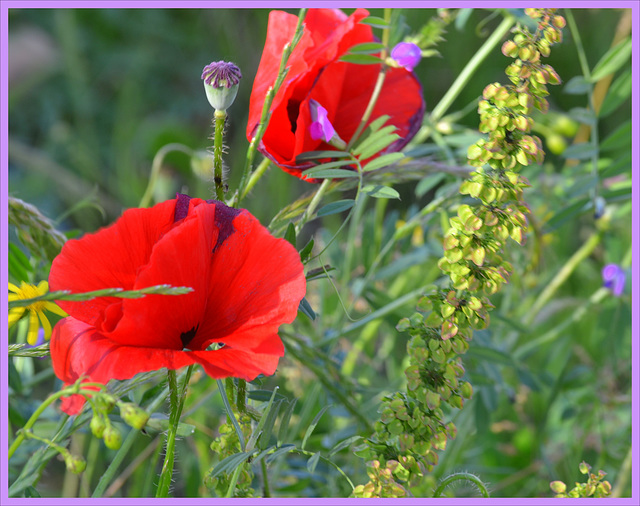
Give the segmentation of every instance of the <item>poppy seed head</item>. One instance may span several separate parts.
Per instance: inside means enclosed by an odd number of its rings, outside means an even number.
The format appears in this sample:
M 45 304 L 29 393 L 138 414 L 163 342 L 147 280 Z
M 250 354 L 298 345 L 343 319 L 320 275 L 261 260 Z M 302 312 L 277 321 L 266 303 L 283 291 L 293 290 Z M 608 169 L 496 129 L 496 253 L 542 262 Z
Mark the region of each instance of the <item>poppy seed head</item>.
M 231 87 L 239 84 L 242 74 L 238 66 L 230 62 L 221 61 L 213 62 L 204 67 L 201 78 L 204 80 L 207 85 L 211 85 L 215 88 L 231 88 Z

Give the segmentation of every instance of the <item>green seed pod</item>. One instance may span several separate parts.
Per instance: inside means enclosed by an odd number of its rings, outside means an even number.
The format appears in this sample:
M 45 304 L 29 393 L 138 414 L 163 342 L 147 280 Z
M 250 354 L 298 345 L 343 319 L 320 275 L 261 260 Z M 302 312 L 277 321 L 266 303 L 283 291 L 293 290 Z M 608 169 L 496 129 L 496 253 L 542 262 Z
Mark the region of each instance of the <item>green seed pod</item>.
M 102 416 L 94 413 L 90 423 L 90 428 L 93 435 L 98 438 L 102 438 L 104 431 L 106 427 L 106 424 Z
M 120 413 L 123 420 L 134 429 L 141 430 L 146 424 L 149 418 L 149 414 L 134 403 L 119 403 Z
M 122 440 L 120 432 L 111 425 L 109 425 L 104 429 L 103 437 L 105 444 L 109 449 L 116 450 L 120 448 Z
M 75 474 L 79 474 L 83 472 L 86 468 L 87 463 L 83 457 L 69 454 L 64 458 L 67 470 Z

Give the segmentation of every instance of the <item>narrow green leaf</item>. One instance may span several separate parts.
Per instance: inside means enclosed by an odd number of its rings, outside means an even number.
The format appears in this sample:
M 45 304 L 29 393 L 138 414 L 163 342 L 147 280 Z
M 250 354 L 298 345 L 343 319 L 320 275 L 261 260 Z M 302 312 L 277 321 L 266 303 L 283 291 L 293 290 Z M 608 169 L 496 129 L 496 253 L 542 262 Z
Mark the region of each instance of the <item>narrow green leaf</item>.
M 363 167 L 363 172 L 367 172 L 375 170 L 379 168 L 385 167 L 390 165 L 402 159 L 405 155 L 400 152 L 395 152 L 393 153 L 389 153 L 382 155 L 368 163 Z
M 217 379 L 216 381 L 218 388 L 220 394 L 227 413 L 228 417 L 231 421 L 233 425 L 240 444 L 240 447 L 244 452 L 245 448 L 245 442 L 244 435 L 236 419 L 235 415 L 228 399 L 224 383 L 221 379 Z
M 391 198 L 400 199 L 399 193 L 394 189 L 390 187 L 382 185 L 368 185 L 361 189 L 366 194 L 372 197 L 379 198 Z
M 317 211 L 316 216 L 320 217 L 339 213 L 349 209 L 355 204 L 355 200 L 351 199 L 343 199 L 345 200 L 340 200 L 327 204 Z
M 310 474 L 313 474 L 315 470 L 319 460 L 321 456 L 320 452 L 317 452 L 310 457 L 307 462 L 307 469 Z
M 294 224 L 290 222 L 285 233 L 284 238 L 286 240 L 295 247 L 296 247 L 296 230 Z
M 335 454 L 359 440 L 363 439 L 362 436 L 356 435 L 345 439 L 334 446 L 329 452 L 328 457 L 330 457 Z
M 357 172 L 349 170 L 341 169 L 321 169 L 314 172 L 307 171 L 303 172 L 303 175 L 314 178 L 318 179 L 335 178 L 355 178 L 359 177 Z
M 277 444 L 281 445 L 283 441 L 287 438 L 290 420 L 297 402 L 297 399 L 292 399 L 294 400 L 289 401 L 289 404 L 281 419 L 277 439 Z
M 632 47 L 632 41 L 630 35 L 627 38 L 609 50 L 599 61 L 595 66 L 592 72 L 590 81 L 593 83 L 597 82 L 608 75 L 615 72 L 627 63 L 631 55 Z
M 484 360 L 488 363 L 495 364 L 501 364 L 510 366 L 515 364 L 513 358 L 507 353 L 497 349 L 481 346 L 476 344 L 476 345 L 470 348 L 467 354 L 468 356 Z
M 300 252 L 300 254 L 301 262 L 305 263 L 308 259 L 313 249 L 314 244 L 314 240 L 312 237 L 307 244 L 305 246 Z
M 313 420 L 305 433 L 301 446 L 301 449 L 304 450 L 306 444 L 313 431 L 317 425 L 321 417 L 327 409 L 328 410 L 332 405 L 328 405 L 323 407 Z
M 356 64 L 365 65 L 378 64 L 383 61 L 380 57 L 367 54 L 350 54 L 348 53 L 341 56 L 338 61 L 346 62 Z
M 350 158 L 351 154 L 348 152 L 328 150 L 323 151 L 311 151 L 300 154 L 296 158 L 296 163 L 312 160 L 328 159 L 341 158 Z
M 562 153 L 562 157 L 566 159 L 574 159 L 583 160 L 588 159 L 598 153 L 598 148 L 591 143 L 578 143 L 570 146 Z
M 340 160 L 342 161 L 329 162 L 317 165 L 317 166 L 307 169 L 303 173 L 303 175 L 312 176 L 317 172 L 324 170 L 336 168 L 355 164 L 352 160 Z
M 601 109 L 598 114 L 598 118 L 604 118 L 616 110 L 630 97 L 632 90 L 632 75 L 631 68 L 623 73 L 613 81 L 602 103 Z
M 594 126 L 597 120 L 597 119 L 593 111 L 589 109 L 580 107 L 576 107 L 571 109 L 568 114 L 573 119 L 579 122 L 590 126 Z
M 619 150 L 630 151 L 632 136 L 632 123 L 630 120 L 621 125 L 604 140 L 600 143 L 600 152 L 606 152 Z
M 427 193 L 441 182 L 445 177 L 445 173 L 438 173 L 426 177 L 420 180 L 415 189 L 415 193 L 418 198 L 421 198 Z
M 274 392 L 270 390 L 257 389 L 255 390 L 251 390 L 247 392 L 247 396 L 249 399 L 261 402 L 268 402 L 271 398 Z M 275 397 L 275 401 L 282 401 L 288 399 L 284 395 L 277 393 Z
M 364 24 L 365 24 L 378 28 L 388 28 L 389 26 L 388 22 L 384 19 L 379 17 L 373 16 L 369 16 L 359 21 L 359 23 Z
M 390 115 L 382 115 L 377 118 L 369 123 L 365 132 L 368 132 L 367 136 L 368 135 L 378 130 L 390 119 Z
M 279 388 L 277 385 L 274 389 L 270 399 L 258 423 L 257 427 L 253 430 L 250 438 L 246 448 L 249 452 L 253 450 L 257 442 L 263 431 L 271 410 L 274 409 L 275 404 L 279 406 L 279 402 L 274 404 L 274 400 L 276 395 Z
M 398 128 L 394 125 L 388 125 L 373 132 L 356 146 L 352 151 L 354 155 L 358 156 L 362 159 L 365 159 L 379 151 L 390 144 L 400 136 L 396 136 L 391 141 L 386 142 Z M 376 146 L 379 144 L 383 144 L 382 148 L 372 149 L 372 146 Z M 367 155 L 364 154 L 366 151 Z
M 565 84 L 562 91 L 566 94 L 578 95 L 587 94 L 591 88 L 592 84 L 584 78 L 584 76 L 579 75 L 572 78 Z
M 265 462 L 268 464 L 272 462 L 274 459 L 283 454 L 290 452 L 295 449 L 296 449 L 296 445 L 292 444 L 285 444 L 287 445 L 283 445 L 279 448 L 273 453 L 269 455 L 265 458 Z
M 281 406 L 285 400 L 279 400 L 274 402 L 273 407 L 269 410 L 268 415 L 263 415 L 263 419 L 266 416 L 266 420 L 262 429 L 262 434 L 259 436 L 257 444 L 258 448 L 262 449 L 266 448 L 269 443 L 273 430 L 274 425 Z
M 559 211 L 544 224 L 545 232 L 551 232 L 555 230 L 572 218 L 582 214 L 592 208 L 592 201 L 588 198 L 583 198 L 573 203 Z
M 298 310 L 304 314 L 309 318 L 312 320 L 316 320 L 316 314 L 305 297 L 300 301 Z
M 370 54 L 377 53 L 381 51 L 385 48 L 384 44 L 375 42 L 368 42 L 366 43 L 357 44 L 348 49 L 348 53 L 355 54 Z
M 630 173 L 631 169 L 632 158 L 632 154 L 633 153 L 629 152 L 624 155 L 617 158 L 613 161 L 603 166 L 600 172 L 600 178 L 606 178 L 615 176 L 619 174 L 627 172 Z
M 252 452 L 241 452 L 236 454 L 235 454 L 228 457 L 219 462 L 213 469 L 210 474 L 210 478 L 214 478 L 223 473 L 228 473 L 244 463 L 251 456 Z

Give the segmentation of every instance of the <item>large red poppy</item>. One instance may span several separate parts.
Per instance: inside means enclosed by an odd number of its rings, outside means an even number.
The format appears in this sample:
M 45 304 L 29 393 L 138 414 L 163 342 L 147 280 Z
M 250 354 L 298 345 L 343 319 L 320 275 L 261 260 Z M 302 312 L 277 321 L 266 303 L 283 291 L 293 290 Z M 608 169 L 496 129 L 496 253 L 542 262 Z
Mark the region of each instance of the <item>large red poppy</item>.
M 125 380 L 139 373 L 164 368 L 175 369 L 199 363 L 212 378 L 237 377 L 251 380 L 260 374 L 272 375 L 285 349 L 277 333 L 280 325 L 294 320 L 306 289 L 305 277 L 298 253 L 287 241 L 273 237 L 248 211 L 230 208 L 222 203 L 179 195 L 176 199 L 164 202 L 148 209 L 129 209 L 111 226 L 77 240 L 69 240 L 52 264 L 49 280 L 51 290 L 90 291 L 111 287 L 133 290 L 161 284 L 192 287 L 193 291 L 183 295 L 149 295 L 135 299 L 102 297 L 82 302 L 58 301 L 59 305 L 71 316 L 60 321 L 53 330 L 50 346 L 54 373 L 66 383 L 72 383 L 84 375 L 91 381 L 105 383 L 111 379 Z M 72 415 L 79 410 L 83 402 L 79 395 L 63 401 L 63 410 Z M 206 349 L 216 342 L 218 349 Z
M 348 142 L 357 129 L 372 94 L 380 69 L 380 64 L 362 65 L 338 61 L 353 45 L 375 41 L 370 25 L 358 23 L 369 14 L 366 9 L 358 9 L 349 16 L 336 9 L 310 9 L 305 18 L 303 36 L 288 59 L 288 72 L 272 103 L 269 123 L 258 149 L 284 170 L 303 179 L 301 172 L 310 167 L 311 163 L 296 163 L 296 157 L 306 151 L 334 149 L 328 144 L 312 138 L 309 131 L 312 122 L 309 101 L 314 100 L 328 111 L 328 117 L 340 138 Z M 382 90 L 369 122 L 383 115 L 390 115 L 388 123 L 396 126 L 400 139 L 387 148 L 385 152 L 398 151 L 407 144 L 420 127 L 425 109 L 421 85 L 413 73 L 401 67 L 388 69 Z M 277 77 L 284 45 L 291 41 L 298 20 L 296 16 L 280 11 L 272 11 L 269 16 L 266 42 L 251 94 L 247 136 L 251 141 L 259 125 L 266 93 Z

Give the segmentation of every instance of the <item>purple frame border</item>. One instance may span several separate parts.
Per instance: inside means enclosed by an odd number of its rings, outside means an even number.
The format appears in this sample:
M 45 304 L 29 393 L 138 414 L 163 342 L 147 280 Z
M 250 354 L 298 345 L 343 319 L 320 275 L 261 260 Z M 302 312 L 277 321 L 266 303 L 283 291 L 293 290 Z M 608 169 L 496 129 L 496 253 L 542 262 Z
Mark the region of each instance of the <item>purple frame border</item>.
M 8 498 L 8 474 L 6 466 L 8 449 L 8 434 L 4 430 L 0 436 L 0 505 L 83 505 L 88 503 L 99 505 L 122 505 L 134 503 L 143 505 L 194 504 L 228 504 L 247 505 L 260 503 L 266 505 L 325 504 L 330 500 L 333 505 L 370 504 L 393 504 L 410 505 L 427 504 L 472 505 L 476 504 L 517 505 L 589 504 L 634 505 L 640 504 L 640 473 L 637 466 L 640 461 L 640 371 L 640 316 L 633 309 L 639 309 L 637 299 L 640 289 L 640 237 L 637 233 L 632 235 L 632 337 L 636 338 L 632 343 L 632 451 L 632 498 L 606 499 L 497 498 L 485 499 L 350 499 L 307 498 L 281 499 L 198 499 L 182 498 L 170 499 L 134 498 L 98 499 L 52 498 L 32 499 Z M 94 1 L 78 0 L 47 1 L 39 0 L 25 1 L 7 0 L 0 3 L 0 195 L 0 285 L 5 287 L 8 280 L 8 209 L 8 11 L 12 8 L 225 8 L 242 9 L 261 8 L 336 7 L 353 8 L 357 7 L 380 8 L 390 6 L 391 0 L 350 1 L 286 0 L 238 1 L 158 0 L 153 2 L 142 0 L 129 1 L 125 0 Z M 640 77 L 640 46 L 637 35 L 640 31 L 640 5 L 639 1 L 619 0 L 606 1 L 594 0 L 536 1 L 524 2 L 517 0 L 509 3 L 509 7 L 546 7 L 550 4 L 558 8 L 628 8 L 632 10 L 632 32 L 633 36 L 632 67 L 634 88 L 632 94 L 632 117 L 634 138 L 640 138 L 640 87 L 637 82 Z M 490 0 L 485 2 L 467 1 L 395 0 L 392 5 L 405 8 L 464 7 L 503 8 L 506 2 Z M 8 416 L 8 355 L 0 350 L 0 425 Z M 640 192 L 638 183 L 632 186 L 632 230 L 640 231 Z M 632 177 L 640 177 L 640 144 L 635 142 L 632 151 Z M 0 314 L 8 314 L 7 294 L 0 288 Z M 3 323 L 0 327 L 0 345 L 4 351 L 8 340 L 8 329 Z

